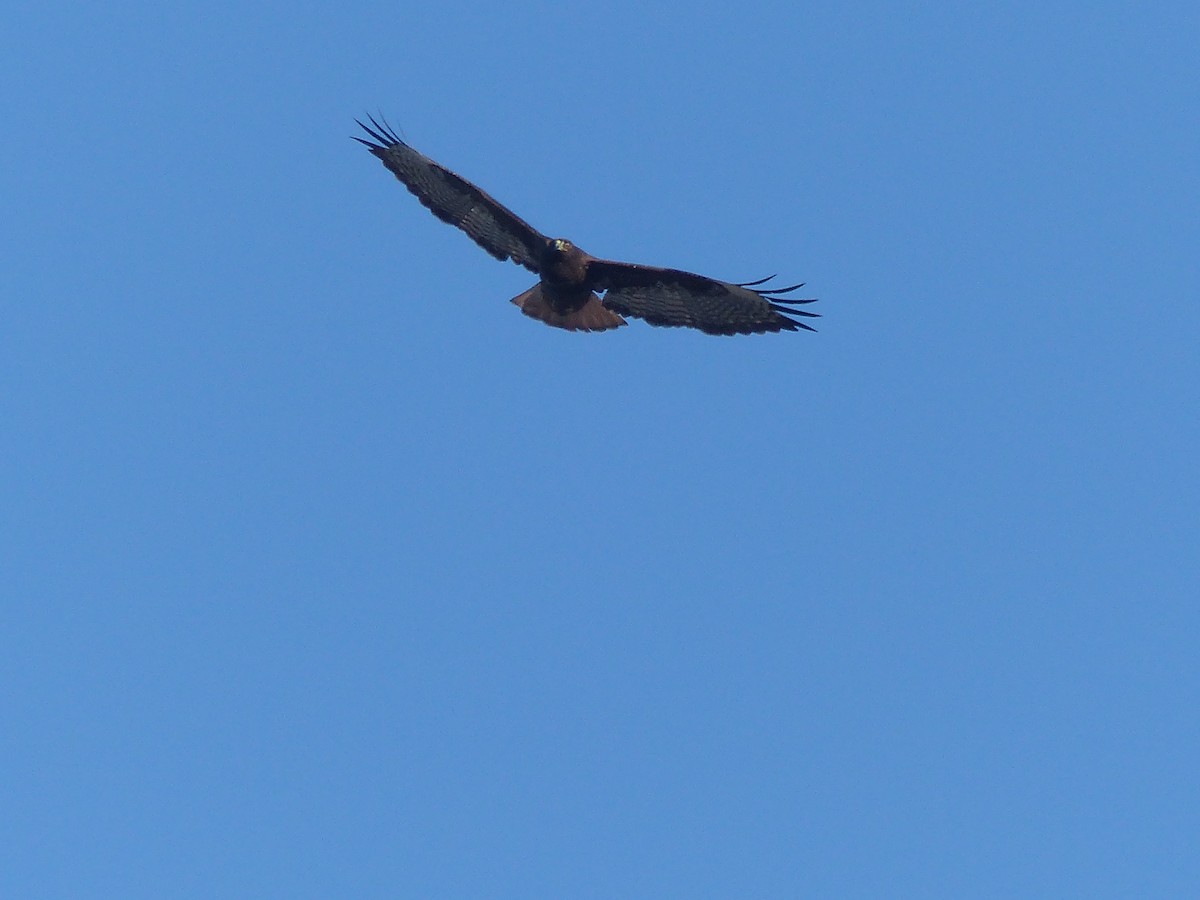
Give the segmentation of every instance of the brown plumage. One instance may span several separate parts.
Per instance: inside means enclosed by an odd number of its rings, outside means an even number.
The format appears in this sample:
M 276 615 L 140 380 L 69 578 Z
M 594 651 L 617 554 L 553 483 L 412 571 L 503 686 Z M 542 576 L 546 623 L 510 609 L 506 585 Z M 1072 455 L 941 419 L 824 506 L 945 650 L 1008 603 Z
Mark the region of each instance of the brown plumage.
M 601 331 L 627 324 L 623 316 L 639 317 L 653 325 L 693 327 L 710 334 L 738 334 L 815 329 L 791 317 L 817 317 L 798 306 L 815 301 L 782 296 L 801 287 L 766 288 L 767 279 L 744 283 L 730 283 L 683 271 L 593 258 L 566 240 L 546 237 L 476 186 L 414 150 L 388 127 L 370 119 L 373 128 L 358 122 L 372 140 L 353 138 L 363 144 L 438 218 L 463 230 L 488 253 L 500 260 L 510 259 L 539 275 L 539 282 L 512 300 L 526 315 L 566 330 Z

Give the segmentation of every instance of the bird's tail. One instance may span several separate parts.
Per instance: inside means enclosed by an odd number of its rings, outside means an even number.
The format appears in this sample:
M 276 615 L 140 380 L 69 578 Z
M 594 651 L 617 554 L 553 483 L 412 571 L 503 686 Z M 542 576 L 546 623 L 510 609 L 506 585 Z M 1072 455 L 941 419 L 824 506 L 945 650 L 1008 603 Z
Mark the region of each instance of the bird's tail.
M 606 308 L 596 294 L 592 293 L 584 305 L 576 310 L 565 313 L 555 310 L 543 295 L 540 281 L 530 289 L 510 301 L 518 306 L 524 314 L 552 326 L 572 331 L 601 331 L 616 328 L 626 324 L 625 319 L 618 314 Z

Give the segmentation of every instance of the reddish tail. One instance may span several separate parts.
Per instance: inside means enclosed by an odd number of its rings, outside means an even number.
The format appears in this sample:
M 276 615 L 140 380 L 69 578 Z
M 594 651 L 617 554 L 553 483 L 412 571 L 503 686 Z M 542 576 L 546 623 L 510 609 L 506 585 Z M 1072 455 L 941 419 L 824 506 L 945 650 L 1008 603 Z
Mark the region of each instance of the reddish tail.
M 572 312 L 562 313 L 555 310 L 544 297 L 540 283 L 511 300 L 526 315 L 544 322 L 549 325 L 572 331 L 601 331 L 616 328 L 626 324 L 625 320 L 618 314 L 604 307 L 599 297 L 593 293 L 581 308 Z

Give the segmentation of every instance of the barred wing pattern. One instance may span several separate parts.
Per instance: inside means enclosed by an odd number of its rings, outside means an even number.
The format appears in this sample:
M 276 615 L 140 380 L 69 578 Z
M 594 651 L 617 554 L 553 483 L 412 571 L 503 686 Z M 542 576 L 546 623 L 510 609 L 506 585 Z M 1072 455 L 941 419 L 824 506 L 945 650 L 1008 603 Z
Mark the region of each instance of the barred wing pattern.
M 643 319 L 652 325 L 694 327 L 708 334 L 725 335 L 804 330 L 815 331 L 810 326 L 791 317 L 816 317 L 820 315 L 796 308 L 816 300 L 781 296 L 804 286 L 800 284 L 782 288 L 759 287 L 774 277 L 743 283 L 728 283 L 684 271 L 594 259 L 588 265 L 589 279 L 595 290 L 607 290 L 602 303 L 614 312 Z
M 355 120 L 373 140 L 355 139 L 366 146 L 427 208 L 443 221 L 459 228 L 490 254 L 501 261 L 509 259 L 536 273 L 539 250 L 547 241 L 546 237 L 479 188 L 405 144 L 390 127 L 368 116 L 373 128 Z

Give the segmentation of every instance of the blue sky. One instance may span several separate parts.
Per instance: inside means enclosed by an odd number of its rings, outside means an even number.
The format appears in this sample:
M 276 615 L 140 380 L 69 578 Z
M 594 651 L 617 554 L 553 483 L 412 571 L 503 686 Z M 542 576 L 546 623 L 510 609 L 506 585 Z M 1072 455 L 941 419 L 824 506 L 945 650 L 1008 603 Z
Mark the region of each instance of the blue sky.
M 671 5 L 210 3 L 24 6 L 8 13 L 0 41 L 3 326 L 0 330 L 0 548 L 4 897 L 1182 896 L 1200 885 L 1199 423 L 1200 105 L 1195 4 L 742 4 L 712 11 Z M 525 319 L 507 301 L 533 281 L 434 219 L 350 136 L 354 117 L 381 110 L 416 147 L 478 183 L 538 227 L 601 255 L 746 280 L 777 272 L 821 298 L 819 332 L 725 339 L 637 324 L 606 335 L 570 335 Z

